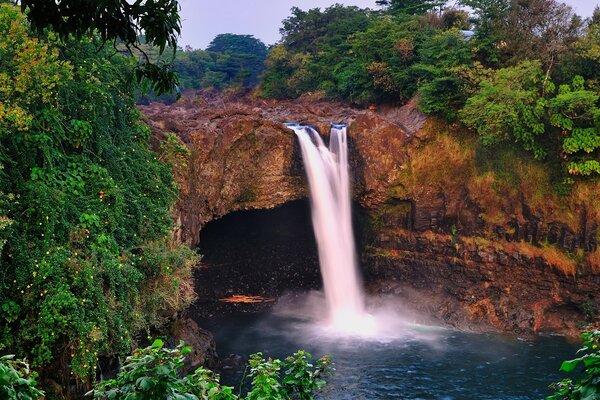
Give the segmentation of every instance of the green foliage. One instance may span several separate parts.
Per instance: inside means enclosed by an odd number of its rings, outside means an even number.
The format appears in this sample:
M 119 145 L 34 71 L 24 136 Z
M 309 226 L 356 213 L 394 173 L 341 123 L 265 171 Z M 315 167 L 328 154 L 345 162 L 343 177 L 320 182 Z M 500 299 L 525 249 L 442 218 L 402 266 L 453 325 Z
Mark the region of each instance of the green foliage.
M 25 361 L 17 360 L 11 355 L 0 357 L 0 398 L 8 400 L 36 400 L 44 398 L 44 393 L 36 388 L 36 373 L 30 371 L 29 366 Z
M 339 5 L 334 5 L 322 11 L 318 9 L 303 11 L 298 8 L 292 8 L 292 16 L 283 21 L 281 44 L 272 48 L 266 61 L 266 69 L 263 75 L 261 84 L 262 94 L 267 97 L 284 98 L 294 98 L 306 93 L 318 91 L 333 97 L 340 96 L 339 89 L 344 87 L 345 92 L 354 93 L 361 90 L 362 85 L 370 85 L 366 69 L 354 70 L 354 53 L 350 39 L 353 35 L 366 29 L 369 25 L 371 18 L 369 13 L 356 7 L 346 7 Z M 352 89 L 355 84 L 360 89 Z
M 347 100 L 357 104 L 405 101 L 413 97 L 419 88 L 422 99 L 422 108 L 428 112 L 442 114 L 451 120 L 466 98 L 462 88 L 462 83 L 450 69 L 454 67 L 472 65 L 471 47 L 457 27 L 463 27 L 466 22 L 466 13 L 455 10 L 448 10 L 440 15 L 432 13 L 424 16 L 417 16 L 389 11 L 383 13 L 336 5 L 323 10 L 315 9 L 304 11 L 294 8 L 291 17 L 283 21 L 282 42 L 270 51 L 261 85 L 262 93 L 265 97 L 294 98 L 306 93 L 316 92 L 331 98 Z
M 562 363 L 560 370 L 566 372 L 574 372 L 579 366 L 582 371 L 582 375 L 575 381 L 569 378 L 551 385 L 555 392 L 553 395 L 546 397 L 546 400 L 566 400 L 570 399 L 577 400 L 592 400 L 600 398 L 600 331 L 597 331 L 589 333 L 583 334 L 584 346 L 577 353 L 587 353 L 582 356 Z
M 585 80 L 580 76 L 575 76 L 571 85 L 562 85 L 553 97 L 555 86 L 536 62 L 525 62 L 516 66 L 497 70 L 492 77 L 481 80 L 479 91 L 467 100 L 466 105 L 460 112 L 462 122 L 477 131 L 483 145 L 493 145 L 505 140 L 512 140 L 518 143 L 526 150 L 533 153 L 536 158 L 542 159 L 555 150 L 554 142 L 560 140 L 561 154 L 553 154 L 554 158 L 565 159 L 567 172 L 572 175 L 587 176 L 600 173 L 600 164 L 597 158 L 600 145 L 600 110 L 598 103 L 600 97 L 597 93 L 585 88 Z
M 457 111 L 464 105 L 466 98 L 466 93 L 463 80 L 455 72 L 459 68 L 471 67 L 472 61 L 471 48 L 460 31 L 452 29 L 435 34 L 426 38 L 419 51 L 420 62 L 413 67 L 414 75 L 419 76 L 424 82 L 419 89 L 419 107 L 428 114 L 438 114 L 449 120 L 455 120 Z
M 597 93 L 584 89 L 584 79 L 580 76 L 575 76 L 572 85 L 561 85 L 557 96 L 549 101 L 550 123 L 554 126 L 560 128 L 564 137 L 563 144 L 563 150 L 573 160 L 568 163 L 569 173 L 575 175 L 589 175 L 593 173 L 600 173 L 600 163 L 595 159 L 589 159 L 590 156 L 597 155 L 597 150 L 600 145 L 600 109 L 597 104 L 600 97 Z
M 485 145 L 491 145 L 506 140 L 511 140 L 520 144 L 525 149 L 532 152 L 536 158 L 543 158 L 548 154 L 537 138 L 546 132 L 544 121 L 547 102 L 544 96 L 544 92 L 552 92 L 553 84 L 544 80 L 544 75 L 538 62 L 525 62 L 517 66 L 497 70 L 492 77 L 481 82 L 478 93 L 468 99 L 465 106 L 460 112 L 460 119 L 469 127 L 476 130 Z
M 461 0 L 460 4 L 473 8 L 475 15 L 475 46 L 479 61 L 489 66 L 514 66 L 526 60 L 536 59 L 541 61 L 544 69 L 552 69 L 555 64 L 564 59 L 579 37 L 583 24 L 582 19 L 573 13 L 572 8 L 562 2 L 554 0 L 522 0 L 518 1 L 504 0 Z
M 247 400 L 272 399 L 278 399 L 285 400 L 289 399 L 312 400 L 314 392 L 322 389 L 326 384 L 325 378 L 330 375 L 333 370 L 333 364 L 330 357 L 326 356 L 318 360 L 315 367 L 309 361 L 312 357 L 308 352 L 299 351 L 283 361 L 276 359 L 264 359 L 262 353 L 258 353 L 250 357 L 250 362 L 252 381 L 252 389 L 247 396 Z
M 216 36 L 205 50 L 194 50 L 188 47 L 183 52 L 178 50 L 172 63 L 172 71 L 178 75 L 180 90 L 208 88 L 223 89 L 234 88 L 234 89 L 255 87 L 258 83 L 259 77 L 264 69 L 264 65 L 267 54 L 267 48 L 264 43 L 250 35 L 222 34 Z M 137 100 L 142 103 L 158 100 L 172 103 L 176 100 L 173 95 L 167 96 L 156 96 L 156 93 L 144 94 Z
M 443 6 L 446 2 L 446 0 L 377 0 L 375 4 L 382 6 L 389 7 L 390 10 L 394 12 L 408 14 L 424 14 L 436 8 Z
M 312 393 L 321 390 L 326 384 L 325 378 L 329 376 L 333 370 L 333 363 L 330 356 L 324 356 L 318 360 L 315 367 L 308 361 L 313 357 L 305 351 L 299 351 L 285 359 L 284 368 L 285 366 L 284 376 L 282 380 L 282 385 L 289 398 L 307 400 L 312 399 Z
M 252 387 L 245 397 L 235 394 L 232 387 L 222 386 L 217 375 L 203 368 L 198 369 L 191 375 L 181 376 L 179 372 L 183 366 L 185 355 L 192 350 L 181 343 L 174 349 L 165 348 L 162 340 L 156 340 L 150 347 L 136 350 L 133 355 L 127 358 L 116 378 L 102 382 L 89 395 L 98 400 L 141 399 L 218 400 L 257 400 L 261 399 L 280 400 L 296 399 L 309 400 L 313 398 L 313 394 L 325 385 L 324 378 L 330 374 L 333 369 L 330 357 L 325 357 L 319 360 L 315 368 L 307 361 L 312 357 L 308 353 L 300 351 L 282 361 L 277 359 L 264 359 L 261 353 L 250 356 Z
M 131 4 L 122 0 L 87 1 L 83 0 L 66 1 L 23 0 L 19 3 L 31 25 L 39 34 L 43 34 L 47 28 L 58 34 L 63 42 L 68 43 L 73 35 L 78 39 L 91 34 L 98 34 L 103 43 L 121 42 L 129 49 L 140 49 L 140 33 L 142 33 L 145 42 L 157 47 L 162 54 L 166 48 L 176 49 L 181 27 L 179 12 L 179 4 L 177 0 L 140 0 Z M 154 63 L 147 57 L 143 57 L 135 68 L 135 74 L 138 81 L 151 86 L 154 92 L 161 94 L 175 90 L 177 78 L 167 63 Z
M 240 35 L 227 33 L 229 34 L 219 34 L 213 39 L 206 49 L 206 51 L 219 53 L 256 55 L 258 57 L 266 58 L 267 49 L 264 43 L 250 35 Z
M 183 367 L 185 354 L 189 353 L 191 349 L 182 343 L 173 349 L 165 348 L 162 340 L 156 340 L 151 346 L 137 350 L 125 360 L 116 378 L 101 382 L 95 390 L 87 394 L 95 399 L 109 399 L 113 400 L 126 399 L 171 399 L 186 400 L 213 399 L 217 400 L 233 399 L 238 398 L 232 394 L 232 387 L 220 386 L 218 378 L 209 371 L 202 369 L 197 370 L 193 375 L 181 377 L 179 371 Z
M 160 160 L 169 164 L 173 171 L 183 171 L 187 166 L 188 159 L 191 155 L 191 151 L 189 149 L 176 134 L 170 132 L 165 135 L 165 139 L 161 145 L 161 153 Z
M 347 39 L 356 32 L 365 30 L 369 23 L 369 13 L 357 7 L 347 7 L 337 4 L 322 10 L 315 8 L 305 11 L 294 6 L 291 10 L 291 16 L 284 20 L 280 31 L 282 35 L 282 44 L 291 51 L 296 53 L 308 53 L 314 55 L 318 54 L 324 50 L 332 50 L 344 46 Z
M 69 42 L 64 48 L 51 35 L 44 41 L 30 37 L 25 17 L 13 6 L 1 4 L 0 11 L 0 159 L 6 167 L 0 171 L 0 186 L 11 195 L 6 202 L 0 195 L 0 213 L 13 222 L 2 231 L 5 242 L 0 259 L 0 347 L 9 352 L 27 356 L 36 368 L 47 367 L 59 357 L 69 365 L 75 376 L 84 379 L 93 376 L 99 355 L 129 353 L 134 332 L 165 317 L 159 313 L 184 306 L 189 296 L 180 295 L 179 277 L 189 275 L 193 258 L 191 253 L 179 252 L 169 269 L 157 269 L 149 258 L 157 246 L 166 249 L 163 238 L 170 233 L 172 223 L 169 211 L 177 193 L 169 167 L 159 161 L 149 144 L 150 129 L 140 124 L 128 77 L 132 66 L 131 60 L 98 50 L 98 43 L 90 39 Z M 174 300 L 169 304 L 156 305 L 157 294 Z M 153 290 L 158 282 L 162 291 Z M 63 370 L 67 382 L 69 372 Z
M 352 54 L 356 56 L 355 61 L 348 65 L 353 68 L 343 68 L 355 73 L 349 75 L 354 85 L 348 85 L 343 79 L 339 79 L 340 85 L 340 95 L 358 103 L 378 102 L 395 98 L 408 99 L 414 94 L 416 87 L 414 79 L 410 74 L 410 67 L 415 59 L 415 35 L 407 23 L 398 24 L 396 20 L 389 18 L 381 18 L 373 21 L 367 30 L 354 34 L 350 41 Z M 361 81 L 351 78 L 359 72 L 365 75 L 362 86 L 356 84 Z M 338 74 L 337 77 L 344 78 L 344 74 Z

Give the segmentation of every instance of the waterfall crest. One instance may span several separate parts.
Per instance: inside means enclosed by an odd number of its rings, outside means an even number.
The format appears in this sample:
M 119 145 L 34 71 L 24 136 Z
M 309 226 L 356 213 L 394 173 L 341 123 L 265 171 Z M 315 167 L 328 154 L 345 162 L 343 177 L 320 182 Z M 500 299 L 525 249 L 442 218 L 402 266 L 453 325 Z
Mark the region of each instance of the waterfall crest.
M 365 310 L 365 302 L 358 270 L 351 215 L 351 188 L 349 175 L 347 131 L 344 125 L 332 125 L 328 148 L 320 136 L 313 128 L 290 123 L 286 125 L 295 132 L 299 140 L 304 164 L 309 186 L 313 227 L 318 247 L 318 252 L 329 316 L 329 324 L 334 330 L 346 333 L 362 333 L 369 329 L 370 319 Z

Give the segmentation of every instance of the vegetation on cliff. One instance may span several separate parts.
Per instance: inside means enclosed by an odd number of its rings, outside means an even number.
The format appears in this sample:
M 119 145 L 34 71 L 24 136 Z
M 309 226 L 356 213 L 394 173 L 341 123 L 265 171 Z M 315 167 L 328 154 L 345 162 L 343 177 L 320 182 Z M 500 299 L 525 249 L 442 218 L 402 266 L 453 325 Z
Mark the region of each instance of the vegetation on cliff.
M 0 4 L 0 116 L 0 203 L 2 250 L 0 261 L 0 351 L 26 357 L 47 377 L 51 376 L 65 387 L 70 386 L 71 374 L 83 381 L 93 378 L 101 356 L 130 353 L 135 333 L 154 325 L 159 325 L 173 312 L 189 304 L 193 296 L 188 283 L 196 256 L 188 248 L 173 248 L 168 239 L 172 223 L 169 211 L 177 192 L 169 168 L 149 146 L 150 130 L 140 122 L 140 115 L 135 106 L 131 75 L 136 67 L 134 62 L 102 48 L 96 38 L 66 39 L 64 45 L 51 31 L 35 38 L 24 15 L 13 5 Z
M 384 10 L 375 11 L 337 5 L 321 10 L 292 9 L 292 15 L 283 22 L 281 42 L 272 48 L 267 58 L 260 91 L 266 97 L 287 98 L 315 92 L 328 98 L 348 100 L 360 104 L 406 101 L 418 95 L 421 110 L 452 122 L 460 122 L 477 133 L 483 145 L 492 146 L 504 141 L 512 142 L 530 152 L 538 159 L 546 159 L 572 176 L 588 176 L 600 173 L 597 149 L 600 145 L 599 135 L 597 51 L 600 10 L 590 21 L 584 21 L 567 6 L 556 0 L 462 0 L 461 5 L 471 7 L 472 15 L 463 10 L 445 6 L 444 1 L 378 1 Z M 563 179 L 566 184 L 573 180 Z

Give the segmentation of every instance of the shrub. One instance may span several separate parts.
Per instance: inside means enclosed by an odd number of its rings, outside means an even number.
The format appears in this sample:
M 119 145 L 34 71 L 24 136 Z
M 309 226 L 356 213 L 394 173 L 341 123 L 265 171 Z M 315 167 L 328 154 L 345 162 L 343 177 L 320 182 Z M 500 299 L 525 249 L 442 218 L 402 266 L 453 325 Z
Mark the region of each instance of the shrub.
M 135 351 L 133 355 L 127 358 L 116 378 L 102 382 L 92 391 L 87 394 L 95 399 L 105 400 L 136 399 L 221 400 L 241 400 L 245 398 L 234 393 L 232 387 L 220 385 L 218 376 L 212 372 L 203 368 L 197 369 L 193 374 L 181 377 L 178 371 L 183 367 L 185 355 L 191 351 L 191 347 L 180 344 L 172 349 L 165 348 L 162 340 L 156 340 L 151 346 Z M 300 351 L 282 361 L 277 359 L 264 359 L 261 353 L 253 354 L 250 359 L 252 386 L 245 399 L 252 400 L 264 399 L 281 400 L 293 399 L 308 400 L 313 398 L 313 393 L 325 385 L 324 378 L 333 371 L 331 357 L 326 356 L 317 361 L 316 367 L 309 363 L 311 354 Z
M 7 400 L 34 400 L 43 398 L 44 393 L 36 388 L 36 373 L 30 371 L 29 366 L 25 361 L 15 360 L 13 355 L 0 356 L 0 398 Z
M 582 356 L 562 363 L 560 370 L 566 372 L 573 372 L 578 367 L 582 367 L 584 374 L 575 381 L 569 378 L 551 385 L 555 392 L 553 395 L 547 397 L 546 400 L 565 400 L 569 399 L 580 400 L 594 400 L 600 398 L 600 331 L 582 334 L 584 341 L 584 347 L 579 350 L 578 353 L 587 353 Z

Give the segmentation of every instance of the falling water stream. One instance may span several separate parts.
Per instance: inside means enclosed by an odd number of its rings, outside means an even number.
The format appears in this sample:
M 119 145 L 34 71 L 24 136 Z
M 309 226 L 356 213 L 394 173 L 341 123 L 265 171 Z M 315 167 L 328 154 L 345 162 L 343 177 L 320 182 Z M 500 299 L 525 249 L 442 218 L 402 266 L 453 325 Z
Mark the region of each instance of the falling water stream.
M 375 331 L 375 321 L 365 312 L 365 302 L 358 273 L 357 260 L 351 217 L 351 188 L 349 175 L 347 130 L 345 125 L 333 125 L 330 132 L 328 148 L 324 143 L 319 133 L 310 127 L 289 123 L 288 127 L 294 130 L 299 140 L 306 173 L 309 185 L 313 227 L 316 239 L 325 295 L 329 312 L 328 320 L 331 329 L 344 334 L 369 335 Z

